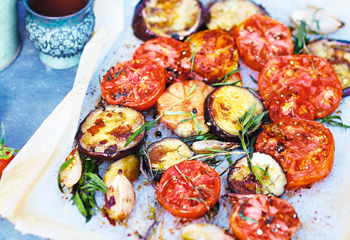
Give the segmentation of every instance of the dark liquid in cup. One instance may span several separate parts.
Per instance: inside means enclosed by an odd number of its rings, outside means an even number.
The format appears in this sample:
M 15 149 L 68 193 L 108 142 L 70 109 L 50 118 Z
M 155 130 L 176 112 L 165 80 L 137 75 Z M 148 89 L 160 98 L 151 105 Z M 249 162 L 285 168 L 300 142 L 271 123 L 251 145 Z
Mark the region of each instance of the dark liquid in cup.
M 29 0 L 28 3 L 29 7 L 35 12 L 41 15 L 52 17 L 60 17 L 70 15 L 75 13 L 81 10 L 87 5 L 88 1 L 89 0 Z

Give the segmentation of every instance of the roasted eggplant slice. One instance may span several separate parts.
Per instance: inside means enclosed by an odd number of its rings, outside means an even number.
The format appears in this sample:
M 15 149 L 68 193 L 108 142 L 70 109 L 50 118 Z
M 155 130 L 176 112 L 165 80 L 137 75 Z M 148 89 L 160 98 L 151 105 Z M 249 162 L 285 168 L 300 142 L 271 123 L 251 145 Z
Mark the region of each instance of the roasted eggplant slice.
M 80 180 L 82 173 L 82 169 L 83 165 L 78 151 L 78 147 L 76 146 L 71 152 L 66 159 L 66 161 L 68 161 L 72 158 L 73 158 L 70 164 L 60 173 L 61 175 L 61 182 L 68 187 L 72 187 Z
M 152 170 L 155 172 L 160 172 L 157 174 L 160 174 L 170 167 L 189 158 L 193 156 L 194 154 L 190 149 L 187 144 L 179 139 L 175 138 L 165 138 L 160 141 L 151 144 L 148 148 L 149 155 L 151 163 Z
M 211 4 L 210 5 L 207 12 L 210 16 L 210 19 L 207 24 L 208 29 L 221 29 L 227 31 L 233 30 L 241 23 L 251 16 L 255 14 L 260 14 L 269 16 L 268 14 L 262 6 L 258 5 L 252 1 L 246 0 L 226 0 L 222 1 L 216 1 Z
M 171 0 L 167 1 L 155 0 L 142 0 L 136 7 L 132 24 L 135 36 L 144 41 L 158 37 L 163 37 L 174 38 L 179 40 L 183 40 L 188 36 L 196 32 L 205 25 L 203 19 L 205 15 L 205 10 L 200 1 L 194 0 Z
M 138 136 L 125 147 L 125 145 L 130 136 L 142 126 L 145 122 L 144 116 L 139 112 L 131 108 L 112 105 L 110 105 L 104 108 L 99 108 L 89 113 L 82 123 L 80 125 L 76 137 L 76 142 L 78 143 L 79 149 L 83 154 L 94 159 L 108 161 L 114 161 L 130 154 L 139 148 L 143 142 L 145 130 L 141 132 Z
M 136 155 L 132 154 L 128 156 L 118 160 L 112 164 L 111 164 L 109 169 L 104 178 L 106 179 L 105 182 L 108 179 L 112 178 L 117 175 L 119 170 L 122 170 L 122 172 L 131 183 L 135 181 L 139 177 L 140 171 L 140 161 L 139 159 Z
M 204 116 L 209 129 L 221 139 L 227 141 L 239 141 L 238 135 L 240 130 L 242 130 L 241 126 L 238 119 L 243 116 L 245 112 L 248 112 L 255 103 L 256 105 L 253 115 L 257 115 L 263 112 L 264 108 L 262 103 L 255 95 L 245 88 L 234 86 L 224 86 L 216 89 L 206 98 L 204 108 Z M 261 123 L 248 132 L 248 137 L 260 127 Z
M 248 160 L 246 156 L 237 161 L 234 165 L 231 166 L 228 175 L 228 184 L 232 192 L 236 193 L 245 194 L 252 194 L 261 193 L 266 195 L 281 196 L 285 191 L 286 186 L 287 182 L 286 176 L 283 170 L 281 165 L 271 156 L 266 154 L 255 152 L 251 160 L 251 167 L 254 172 L 260 177 L 260 182 L 257 178 L 254 173 L 252 173 L 249 167 Z
M 334 69 L 342 85 L 343 91 L 343 96 L 347 96 L 350 95 L 350 43 L 349 41 L 330 39 L 321 39 L 310 42 L 307 46 L 307 48 L 311 54 L 328 59 L 328 60 Z

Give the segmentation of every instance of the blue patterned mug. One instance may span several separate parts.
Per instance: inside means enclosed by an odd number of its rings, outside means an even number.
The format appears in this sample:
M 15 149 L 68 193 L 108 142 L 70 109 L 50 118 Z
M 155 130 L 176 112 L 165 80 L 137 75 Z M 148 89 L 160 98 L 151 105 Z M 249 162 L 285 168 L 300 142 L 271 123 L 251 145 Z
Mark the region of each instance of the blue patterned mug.
M 78 65 L 84 47 L 90 39 L 93 33 L 95 23 L 95 19 L 92 7 L 92 0 L 88 0 L 86 6 L 78 12 L 69 15 L 57 17 L 44 16 L 33 11 L 30 7 L 31 0 L 22 0 L 26 9 L 25 21 L 24 22 L 26 34 L 35 47 L 39 50 L 39 59 L 46 65 L 55 69 L 66 69 Z

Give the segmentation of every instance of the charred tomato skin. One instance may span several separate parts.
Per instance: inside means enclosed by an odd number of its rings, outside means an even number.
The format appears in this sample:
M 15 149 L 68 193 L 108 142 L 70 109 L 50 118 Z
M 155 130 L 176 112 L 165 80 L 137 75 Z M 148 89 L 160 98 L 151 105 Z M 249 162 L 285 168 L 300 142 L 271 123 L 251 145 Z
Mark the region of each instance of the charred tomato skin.
M 1 159 L 0 157 L 0 180 L 1 178 L 3 170 L 7 167 L 7 166 L 13 159 L 15 156 L 13 153 L 12 156 L 8 159 Z M 8 155 L 12 152 L 6 152 L 6 155 Z M 6 145 L 3 146 L 6 147 Z
M 95 146 L 89 146 L 85 147 L 81 142 L 83 135 L 87 132 L 96 132 L 100 131 L 103 127 L 104 123 L 99 119 L 95 120 L 93 124 L 87 131 L 83 131 L 84 125 L 89 121 L 89 117 L 96 111 L 101 111 L 105 113 L 106 109 L 113 108 L 129 109 L 136 112 L 133 108 L 129 108 L 124 106 L 113 105 L 109 105 L 109 106 L 98 108 L 88 114 L 85 118 L 80 124 L 77 132 L 75 137 L 75 141 L 77 142 L 79 151 L 86 156 L 96 160 L 107 161 L 114 161 L 126 157 L 139 149 L 142 145 L 144 141 L 145 133 L 144 129 L 127 147 L 120 149 L 116 146 L 118 144 L 112 144 L 103 151 L 95 151 Z M 124 138 L 125 143 L 132 133 L 133 132 L 120 132 L 120 137 Z M 104 139 L 95 144 L 102 145 L 108 143 L 108 141 L 104 143 Z M 139 117 L 143 119 L 143 125 L 145 122 L 143 115 L 139 112 Z M 110 135 L 118 134 L 117 132 L 115 133 L 108 132 L 107 134 Z
M 256 71 L 260 71 L 267 62 L 272 58 L 282 55 L 289 55 L 293 54 L 294 47 L 291 33 L 288 27 L 276 20 L 260 14 L 255 14 L 242 23 L 232 32 L 238 49 L 240 54 L 240 57 L 247 66 Z
M 208 211 L 207 207 L 212 208 L 220 198 L 221 181 L 218 173 L 208 165 L 200 161 L 194 160 L 186 160 L 168 168 L 164 173 L 159 183 L 157 191 L 157 198 L 161 205 L 173 215 L 177 217 L 193 219 L 201 217 Z M 194 189 L 192 183 L 196 186 L 200 186 L 207 190 L 201 191 L 205 199 L 205 203 L 199 200 L 194 200 L 194 198 L 199 199 L 203 199 Z
M 342 98 L 342 86 L 335 72 L 330 63 L 326 59 L 312 55 L 302 55 L 279 56 L 272 59 L 263 67 L 258 76 L 258 84 L 259 92 L 263 100 L 265 107 L 269 110 L 269 99 L 274 92 L 281 93 L 281 98 L 287 99 L 291 92 L 298 92 L 299 98 L 297 108 L 294 106 L 294 112 L 299 111 L 299 117 L 303 117 L 309 119 L 315 114 L 314 118 L 322 118 L 327 116 L 337 109 Z M 280 106 L 291 108 L 286 114 L 281 114 L 285 117 L 293 117 L 291 107 L 292 102 L 288 103 L 284 102 L 289 106 Z M 276 122 L 279 117 L 275 116 Z M 308 111 L 312 111 L 309 115 Z
M 258 137 L 255 146 L 256 151 L 270 155 L 276 158 L 281 164 L 286 173 L 288 184 L 286 190 L 302 188 L 314 183 L 327 177 L 330 173 L 333 167 L 335 146 L 333 135 L 324 125 L 316 121 L 311 121 L 303 119 L 291 118 L 280 119 L 278 123 L 273 123 L 263 126 L 263 130 Z
M 133 32 L 136 37 L 144 41 L 146 41 L 154 38 L 161 37 L 149 29 L 148 29 L 142 14 L 143 9 L 146 7 L 146 3 L 151 0 L 142 0 L 136 5 L 132 24 Z M 189 35 L 201 30 L 205 28 L 205 20 L 206 10 L 203 5 L 200 1 L 197 1 L 201 11 L 201 15 L 198 26 L 197 27 L 194 32 L 190 33 Z M 174 36 L 175 39 L 180 40 L 178 36 Z M 187 36 L 183 38 L 186 39 Z
M 239 57 L 237 48 L 236 48 L 234 39 L 230 34 L 222 30 L 217 29 L 215 30 L 207 30 L 196 33 L 188 37 L 184 43 L 179 59 L 182 69 L 187 75 L 188 79 L 200 80 L 210 84 L 216 83 L 223 79 L 226 75 L 239 68 Z M 227 79 L 241 80 L 241 76 L 239 72 L 237 72 Z
M 110 69 L 104 76 L 100 86 L 102 94 L 107 103 L 113 105 L 122 105 L 127 107 L 131 107 L 139 111 L 148 111 L 156 105 L 158 99 L 162 94 L 166 86 L 166 82 L 165 69 L 158 65 L 159 64 L 155 61 L 144 59 L 138 59 L 134 60 L 128 60 L 118 64 Z
M 292 235 L 297 231 L 300 221 L 296 212 L 293 206 L 285 200 L 277 197 L 268 197 L 261 194 L 257 194 L 244 201 L 238 201 L 230 217 L 230 225 L 235 235 L 241 240 L 248 240 L 271 239 L 280 240 L 291 239 Z
M 138 47 L 135 51 L 133 55 L 133 60 L 140 59 L 144 59 L 153 60 L 157 62 L 160 66 L 166 70 L 166 80 L 169 85 L 175 82 L 181 82 L 187 80 L 187 77 L 183 74 L 178 61 L 182 47 L 183 43 L 182 42 L 172 38 L 160 37 L 156 37 L 158 38 L 151 39 L 145 42 Z

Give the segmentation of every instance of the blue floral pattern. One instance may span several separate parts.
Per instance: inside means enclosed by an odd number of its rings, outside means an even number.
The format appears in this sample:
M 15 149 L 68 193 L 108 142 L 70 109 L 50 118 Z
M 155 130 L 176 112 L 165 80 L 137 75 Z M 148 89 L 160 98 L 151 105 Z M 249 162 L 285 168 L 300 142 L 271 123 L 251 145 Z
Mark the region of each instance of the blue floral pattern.
M 60 27 L 54 28 L 46 28 L 41 26 L 37 23 L 35 21 L 31 15 L 27 13 L 25 19 L 25 30 L 27 35 L 34 46 L 36 48 L 44 53 L 49 55 L 53 57 L 62 58 L 71 57 L 73 56 L 82 50 L 91 37 L 93 32 L 95 22 L 95 18 L 93 13 L 88 13 L 84 19 L 84 20 L 74 25 L 64 25 Z

